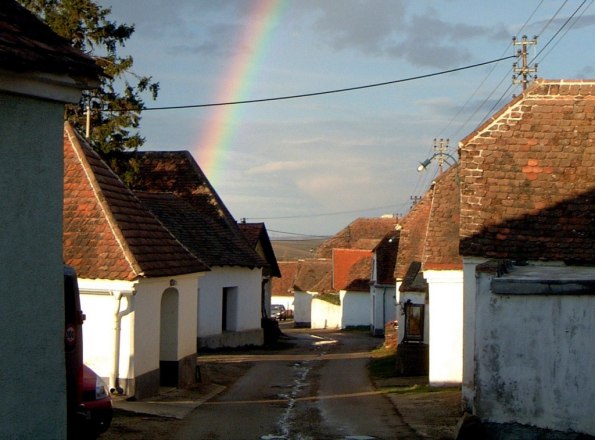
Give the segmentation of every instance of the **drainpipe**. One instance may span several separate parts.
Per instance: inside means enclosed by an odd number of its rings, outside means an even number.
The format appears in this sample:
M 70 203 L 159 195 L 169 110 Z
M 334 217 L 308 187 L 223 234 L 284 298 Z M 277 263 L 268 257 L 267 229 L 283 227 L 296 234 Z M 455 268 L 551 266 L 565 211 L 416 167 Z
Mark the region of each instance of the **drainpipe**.
M 115 299 L 113 318 L 114 330 L 113 335 L 114 347 L 112 371 L 110 377 L 109 389 L 112 394 L 123 394 L 124 390 L 119 383 L 119 372 L 120 352 L 121 330 L 121 321 L 122 317 L 128 314 L 132 311 L 132 305 L 130 296 L 126 295 L 119 291 L 111 292 Z M 127 304 L 125 309 L 121 311 L 121 302 L 123 296 L 126 296 Z

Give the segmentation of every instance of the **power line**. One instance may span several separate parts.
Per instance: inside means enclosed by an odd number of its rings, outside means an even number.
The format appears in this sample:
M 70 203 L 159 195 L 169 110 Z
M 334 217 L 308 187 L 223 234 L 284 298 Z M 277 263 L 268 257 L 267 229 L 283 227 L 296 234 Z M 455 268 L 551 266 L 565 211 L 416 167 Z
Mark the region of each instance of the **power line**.
M 383 209 L 388 209 L 395 208 L 401 205 L 397 204 L 392 205 L 369 208 L 365 208 L 354 210 L 325 213 L 302 215 L 285 216 L 269 217 L 247 217 L 244 219 L 253 221 L 260 220 L 274 220 L 293 219 L 297 219 L 330 216 L 348 214 L 352 214 L 378 210 Z
M 115 112 L 138 111 L 149 111 L 172 110 L 209 107 L 245 104 L 294 99 L 346 92 L 389 85 L 406 82 L 438 76 L 474 68 L 499 62 L 508 59 L 515 58 L 515 56 L 508 56 L 492 60 L 465 66 L 442 71 L 395 80 L 359 86 L 317 92 L 283 96 L 268 98 L 235 101 L 215 103 L 182 105 L 175 106 L 150 107 L 134 109 L 108 109 L 103 111 Z

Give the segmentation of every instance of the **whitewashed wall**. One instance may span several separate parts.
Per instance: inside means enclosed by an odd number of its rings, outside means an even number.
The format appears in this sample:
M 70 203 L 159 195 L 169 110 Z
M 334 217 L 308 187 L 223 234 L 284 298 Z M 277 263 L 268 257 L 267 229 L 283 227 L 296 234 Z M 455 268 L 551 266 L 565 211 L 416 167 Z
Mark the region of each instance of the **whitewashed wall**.
M 296 325 L 301 326 L 299 325 L 307 326 L 311 325 L 312 315 L 312 300 L 315 294 L 312 292 L 294 291 L 294 321 Z
M 311 328 L 320 329 L 341 329 L 342 310 L 340 305 L 336 305 L 329 302 L 314 297 L 311 302 Z
M 172 329 L 172 335 L 177 338 L 177 348 L 174 361 L 196 353 L 196 316 L 198 281 L 198 274 L 168 278 L 146 279 L 137 282 L 127 282 L 79 279 L 79 288 L 81 292 L 81 306 L 87 318 L 83 326 L 84 344 L 84 361 L 101 377 L 108 379 L 112 375 L 115 352 L 114 326 L 118 292 L 123 294 L 120 305 L 121 322 L 119 361 L 119 376 L 122 385 L 146 373 L 150 373 L 159 369 L 160 353 L 160 344 L 161 302 L 163 294 L 168 288 L 174 288 L 178 291 L 177 329 Z M 170 286 L 171 279 L 175 280 L 175 286 Z M 130 394 L 128 390 L 124 389 L 125 393 Z
M 237 293 L 234 297 L 235 306 L 233 311 L 228 314 L 228 327 L 237 333 L 255 334 L 245 344 L 257 343 L 259 341 L 250 342 L 255 338 L 262 338 L 261 325 L 261 292 L 262 270 L 236 267 L 214 267 L 199 280 L 199 292 L 197 308 L 197 329 L 198 337 L 211 341 L 206 345 L 211 346 L 226 343 L 220 339 L 222 332 L 223 288 L 235 288 Z M 245 343 L 240 339 L 232 345 L 242 345 Z
M 370 315 L 371 323 L 371 330 L 373 334 L 378 336 L 384 334 L 385 323 L 396 320 L 396 295 L 395 286 L 372 286 L 370 290 L 370 295 L 371 311 Z
M 341 321 L 341 329 L 352 327 L 370 326 L 370 318 L 371 304 L 369 292 L 351 291 L 340 291 L 341 306 L 342 310 Z
M 463 270 L 443 270 L 439 271 L 425 270 L 424 275 L 429 287 L 429 381 L 431 385 L 436 386 L 458 384 L 462 383 L 463 367 Z
M 486 274 L 478 273 L 480 290 L 476 291 L 475 349 L 474 375 L 475 379 L 474 411 L 482 419 L 497 423 L 516 423 L 561 431 L 573 431 L 595 435 L 595 349 L 593 338 L 595 334 L 595 267 L 570 268 L 529 266 L 520 268 L 498 279 Z M 582 290 L 581 294 L 571 294 Z

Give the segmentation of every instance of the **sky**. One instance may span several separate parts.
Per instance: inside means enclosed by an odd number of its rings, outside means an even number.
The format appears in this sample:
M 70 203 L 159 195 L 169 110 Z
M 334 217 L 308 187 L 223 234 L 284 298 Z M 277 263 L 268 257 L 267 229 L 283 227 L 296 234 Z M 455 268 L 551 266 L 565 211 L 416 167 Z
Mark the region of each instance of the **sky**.
M 450 0 L 98 0 L 99 5 L 111 8 L 110 20 L 135 25 L 135 32 L 119 53 L 133 56 L 135 73 L 151 76 L 161 84 L 157 101 L 145 98 L 147 108 L 172 107 L 267 99 L 316 93 L 391 82 L 387 85 L 319 95 L 233 105 L 143 111 L 140 133 L 147 140 L 141 150 L 190 151 L 237 221 L 264 222 L 272 238 L 303 238 L 307 235 L 333 235 L 357 218 L 407 214 L 415 198 L 424 194 L 439 171 L 436 157 L 425 172 L 417 172 L 418 164 L 433 155 L 437 144 L 448 145 L 447 162 L 457 157 L 457 143 L 523 90 L 512 82 L 514 57 L 480 66 L 472 66 L 515 55 L 521 46 L 512 46 L 512 36 L 538 37 L 536 45 L 528 46 L 529 60 L 538 62 L 537 76 L 546 79 L 595 79 L 593 39 L 595 32 L 595 0 L 502 0 L 498 1 Z

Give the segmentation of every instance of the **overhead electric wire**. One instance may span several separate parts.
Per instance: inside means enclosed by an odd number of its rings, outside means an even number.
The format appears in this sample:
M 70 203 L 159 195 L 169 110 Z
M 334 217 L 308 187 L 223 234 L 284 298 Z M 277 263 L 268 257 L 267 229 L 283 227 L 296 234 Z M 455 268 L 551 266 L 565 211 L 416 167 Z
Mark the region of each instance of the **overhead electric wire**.
M 390 205 L 378 207 L 365 208 L 354 210 L 342 211 L 325 213 L 304 215 L 279 216 L 275 217 L 247 217 L 246 220 L 273 220 L 296 219 L 309 218 L 318 217 L 338 215 L 359 213 L 378 210 L 383 210 L 397 207 L 400 204 L 394 204 Z
M 567 27 L 562 35 L 552 46 L 548 52 L 543 55 L 542 60 L 546 58 L 557 45 L 580 19 L 588 9 L 592 6 L 595 1 L 595 0 L 591 0 L 591 1 L 588 6 L 586 6 L 583 10 L 579 15 L 579 16 L 574 19 L 573 23 L 571 23 L 569 27 Z M 540 51 L 536 56 L 535 58 L 540 55 L 543 51 Z
M 173 110 L 235 105 L 256 103 L 303 98 L 323 95 L 340 93 L 390 85 L 433 77 L 447 74 L 470 69 L 499 62 L 507 59 L 514 58 L 514 55 L 501 58 L 442 71 L 389 81 L 358 86 L 315 92 L 266 98 L 214 103 L 181 105 L 175 106 L 149 107 L 134 109 L 107 109 L 102 111 L 115 112 L 138 111 L 152 111 Z

